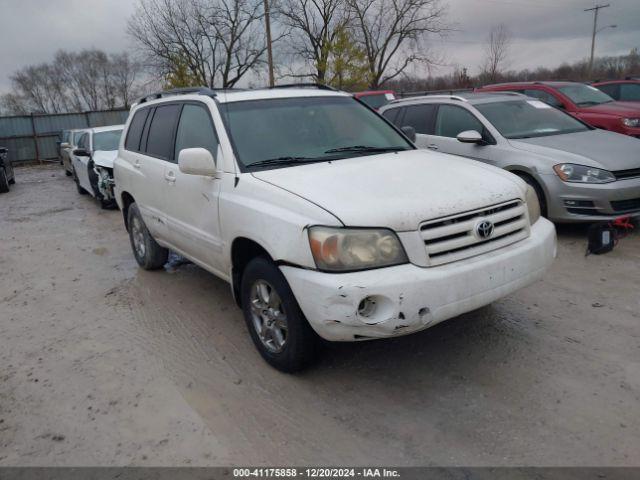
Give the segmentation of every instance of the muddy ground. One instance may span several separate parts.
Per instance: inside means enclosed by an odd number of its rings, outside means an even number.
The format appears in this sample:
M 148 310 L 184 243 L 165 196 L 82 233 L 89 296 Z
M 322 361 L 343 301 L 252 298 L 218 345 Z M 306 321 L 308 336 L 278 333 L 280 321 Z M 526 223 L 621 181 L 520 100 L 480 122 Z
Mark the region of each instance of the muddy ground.
M 612 254 L 584 257 L 584 228 L 560 228 L 559 258 L 544 280 L 489 307 L 408 337 L 364 343 L 331 345 L 317 366 L 296 376 L 282 374 L 265 365 L 254 348 L 227 284 L 192 264 L 174 265 L 161 272 L 145 272 L 137 268 L 119 212 L 102 210 L 90 197 L 77 195 L 73 182 L 57 167 L 17 169 L 17 184 L 0 198 L 0 465 L 229 465 L 233 464 L 482 465 L 640 465 L 640 235 L 625 239 Z

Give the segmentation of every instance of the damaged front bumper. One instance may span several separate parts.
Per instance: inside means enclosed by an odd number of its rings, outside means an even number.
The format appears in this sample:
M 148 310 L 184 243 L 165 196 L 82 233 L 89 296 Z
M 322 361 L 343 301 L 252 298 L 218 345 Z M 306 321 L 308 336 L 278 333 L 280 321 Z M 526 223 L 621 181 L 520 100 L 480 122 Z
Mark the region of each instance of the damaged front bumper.
M 332 274 L 286 266 L 281 268 L 304 314 L 316 332 L 325 339 L 333 341 L 351 341 L 372 338 L 384 338 L 412 333 L 489 304 L 541 278 L 556 256 L 556 238 L 554 225 L 543 218 L 533 225 L 528 238 L 498 250 L 475 257 L 435 267 L 420 267 L 410 264 L 380 269 L 341 274 Z

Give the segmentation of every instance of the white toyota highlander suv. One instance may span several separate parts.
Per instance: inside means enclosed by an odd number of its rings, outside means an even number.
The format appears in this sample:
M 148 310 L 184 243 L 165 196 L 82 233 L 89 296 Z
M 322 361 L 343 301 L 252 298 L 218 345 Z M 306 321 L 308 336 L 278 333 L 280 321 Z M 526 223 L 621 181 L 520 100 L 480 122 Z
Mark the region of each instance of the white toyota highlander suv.
M 412 131 L 402 132 L 350 95 L 318 86 L 240 91 L 214 91 L 207 89 L 187 89 L 158 93 L 141 99 L 131 110 L 115 163 L 115 190 L 137 262 L 145 269 L 161 269 L 171 249 L 230 283 L 234 295 L 243 312 L 253 341 L 266 361 L 283 372 L 301 369 L 314 357 L 318 336 L 330 341 L 350 341 L 397 336 L 415 332 L 490 303 L 538 280 L 557 254 L 554 225 L 540 216 L 534 191 L 515 175 L 482 163 L 445 154 L 417 150 L 410 140 Z

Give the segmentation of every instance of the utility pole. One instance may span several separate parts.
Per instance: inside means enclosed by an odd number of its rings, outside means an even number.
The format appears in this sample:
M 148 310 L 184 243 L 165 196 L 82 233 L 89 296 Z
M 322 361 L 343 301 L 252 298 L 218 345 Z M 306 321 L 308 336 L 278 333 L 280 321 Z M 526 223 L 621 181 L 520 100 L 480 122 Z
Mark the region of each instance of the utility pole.
M 592 72 L 594 57 L 595 44 L 595 40 L 597 32 L 597 22 L 599 11 L 600 9 L 607 8 L 611 4 L 601 5 L 596 4 L 594 7 L 584 10 L 585 12 L 594 11 L 594 18 L 592 36 L 591 48 L 589 66 L 588 71 L 590 77 Z
M 274 68 L 273 62 L 272 41 L 271 30 L 270 15 L 270 11 L 269 0 L 264 0 L 264 9 L 266 29 L 267 45 L 268 62 L 269 76 L 269 83 L 270 87 L 275 87 Z

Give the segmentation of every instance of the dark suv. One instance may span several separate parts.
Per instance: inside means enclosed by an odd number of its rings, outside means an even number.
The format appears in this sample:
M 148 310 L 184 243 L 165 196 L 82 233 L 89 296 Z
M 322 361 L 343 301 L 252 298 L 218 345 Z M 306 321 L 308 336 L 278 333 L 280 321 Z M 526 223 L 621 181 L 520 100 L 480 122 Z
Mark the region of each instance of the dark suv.
M 0 193 L 5 193 L 9 191 L 9 185 L 15 183 L 15 177 L 13 168 L 11 162 L 8 158 L 8 149 L 4 147 L 0 147 Z
M 594 87 L 582 83 L 553 81 L 555 82 L 518 82 L 488 85 L 476 90 L 481 92 L 494 91 L 510 91 L 524 94 L 530 97 L 536 98 L 550 105 L 563 110 L 581 120 L 595 127 L 640 138 L 640 104 L 635 104 L 616 101 L 608 95 Z

